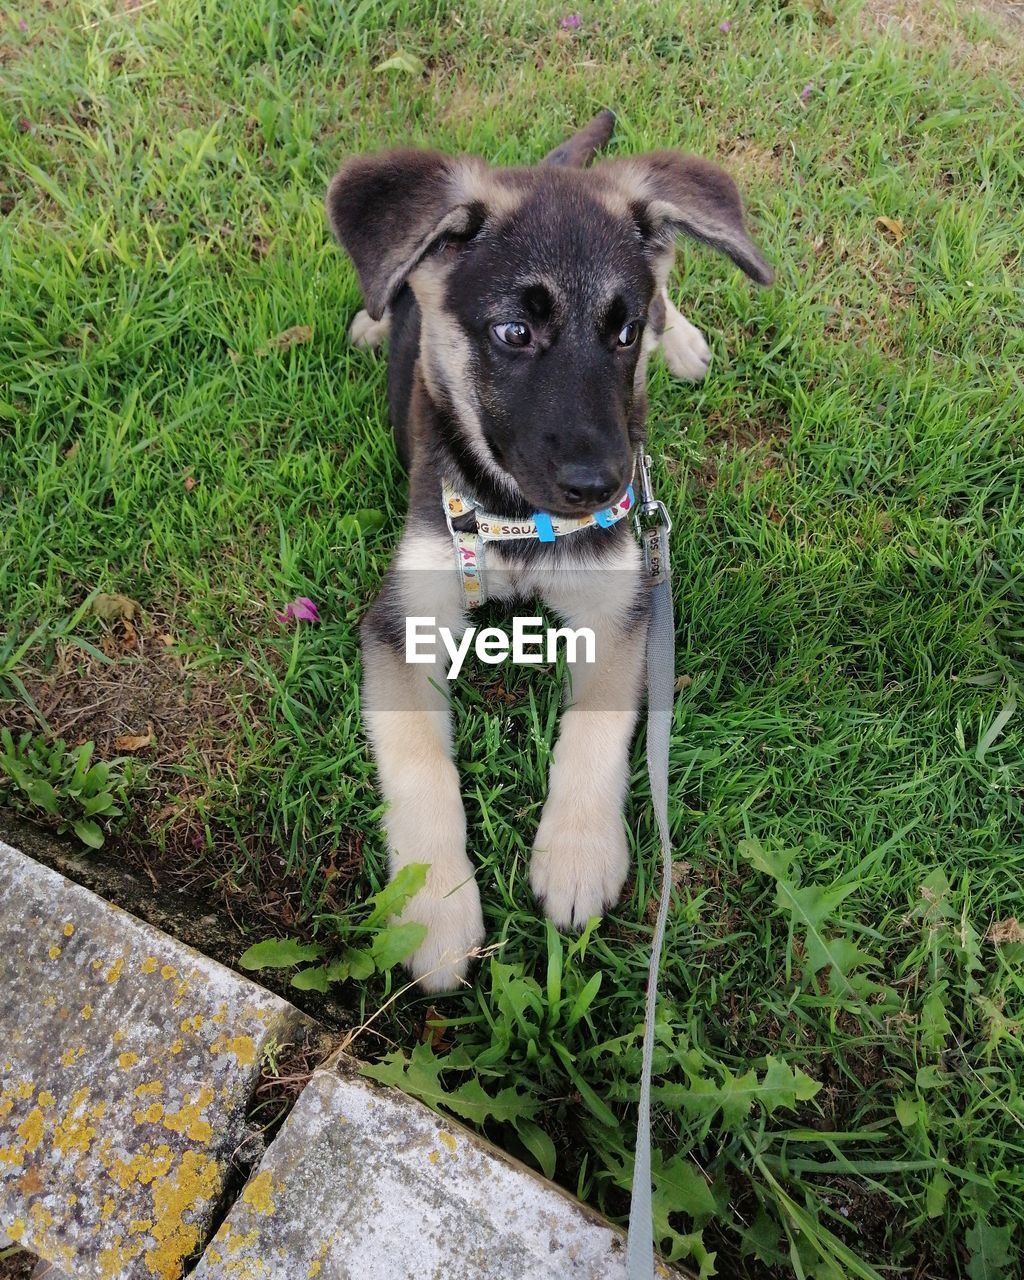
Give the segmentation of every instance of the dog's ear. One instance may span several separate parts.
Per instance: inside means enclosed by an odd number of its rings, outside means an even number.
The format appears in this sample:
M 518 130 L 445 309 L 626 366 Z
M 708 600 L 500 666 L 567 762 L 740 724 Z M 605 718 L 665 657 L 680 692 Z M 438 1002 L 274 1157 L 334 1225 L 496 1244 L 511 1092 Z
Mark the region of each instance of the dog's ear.
M 598 151 L 605 147 L 612 136 L 616 120 L 614 113 L 610 110 L 604 109 L 592 118 L 582 129 L 548 153 L 540 163 L 540 165 L 582 168 L 589 166 Z
M 610 177 L 631 201 L 631 211 L 645 237 L 670 241 L 676 232 L 683 232 L 725 253 L 749 276 L 763 286 L 770 284 L 774 277 L 773 271 L 746 230 L 740 193 L 733 179 L 720 167 L 702 158 L 671 151 L 662 151 L 638 156 L 607 161 L 597 167 L 597 171 Z
M 485 211 L 479 192 L 483 162 L 467 157 L 452 158 L 436 152 L 406 148 L 353 158 L 342 166 L 330 185 L 326 200 L 328 216 L 334 234 L 353 259 L 363 292 L 366 309 L 373 319 L 379 319 L 419 261 L 432 249 L 445 241 L 470 239 L 481 227 Z

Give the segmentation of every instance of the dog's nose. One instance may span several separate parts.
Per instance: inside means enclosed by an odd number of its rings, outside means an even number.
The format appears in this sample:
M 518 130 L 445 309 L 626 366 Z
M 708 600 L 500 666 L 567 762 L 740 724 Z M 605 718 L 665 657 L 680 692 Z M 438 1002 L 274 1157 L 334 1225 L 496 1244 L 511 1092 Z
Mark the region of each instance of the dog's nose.
M 622 491 L 623 481 L 618 471 L 597 464 L 567 463 L 557 470 L 555 480 L 567 503 L 574 507 L 585 506 L 594 510 L 606 505 Z

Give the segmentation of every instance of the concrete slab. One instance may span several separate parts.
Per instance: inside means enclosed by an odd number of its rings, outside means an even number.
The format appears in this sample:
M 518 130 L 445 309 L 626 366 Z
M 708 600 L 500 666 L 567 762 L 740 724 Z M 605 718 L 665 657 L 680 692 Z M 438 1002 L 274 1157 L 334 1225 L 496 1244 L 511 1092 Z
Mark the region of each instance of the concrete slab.
M 623 1237 L 598 1215 L 462 1127 L 394 1090 L 384 1089 L 344 1068 L 317 1071 L 194 1271 L 194 1280 L 289 1280 L 300 1277 L 327 1280 L 436 1280 L 454 1275 L 461 1280 L 616 1280 L 625 1276 Z
M 188 1258 L 205 1242 L 228 1176 L 232 1154 L 244 1136 L 244 1114 L 270 1042 L 292 1040 L 304 1018 L 289 1004 L 0 842 L 0 1230 L 40 1257 L 85 1280 L 177 1280 Z

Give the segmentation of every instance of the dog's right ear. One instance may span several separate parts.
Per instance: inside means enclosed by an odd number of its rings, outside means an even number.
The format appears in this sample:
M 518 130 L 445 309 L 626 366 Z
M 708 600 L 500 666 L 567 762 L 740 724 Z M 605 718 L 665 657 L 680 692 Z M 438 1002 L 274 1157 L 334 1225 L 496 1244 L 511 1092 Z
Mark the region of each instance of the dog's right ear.
M 363 292 L 366 309 L 373 319 L 379 319 L 417 264 L 431 250 L 447 240 L 465 240 L 474 236 L 484 222 L 485 208 L 480 195 L 483 162 L 469 157 L 452 158 L 437 152 L 405 148 L 354 158 L 343 165 L 329 186 L 326 201 L 328 215 L 334 234 L 353 259 Z
M 620 187 L 630 200 L 632 213 L 644 238 L 656 241 L 673 238 L 678 230 L 725 253 L 750 277 L 762 285 L 772 284 L 774 272 L 746 230 L 741 196 L 733 179 L 717 165 L 702 158 L 673 151 L 661 151 L 603 161 L 594 171 Z

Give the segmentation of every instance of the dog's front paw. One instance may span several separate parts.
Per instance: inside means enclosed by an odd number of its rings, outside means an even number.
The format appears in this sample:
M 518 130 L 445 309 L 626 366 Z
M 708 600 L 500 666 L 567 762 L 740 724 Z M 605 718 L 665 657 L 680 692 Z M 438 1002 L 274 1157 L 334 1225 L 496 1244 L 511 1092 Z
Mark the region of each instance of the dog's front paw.
M 399 923 L 420 923 L 428 929 L 424 941 L 405 963 L 423 991 L 440 992 L 454 989 L 465 980 L 472 954 L 479 948 L 485 936 L 479 892 L 470 872 L 462 882 L 454 881 L 447 885 L 448 892 L 434 883 L 437 877 L 432 874 L 426 886 L 410 899 L 401 915 Z
M 387 311 L 379 321 L 373 320 L 365 309 L 358 311 L 351 324 L 349 332 L 349 338 L 353 345 L 362 349 L 370 349 L 378 347 L 389 336 L 390 328 L 390 317 Z
M 619 812 L 587 815 L 578 809 L 571 811 L 551 811 L 550 801 L 544 812 L 534 845 L 530 870 L 531 887 L 544 906 L 547 916 L 561 929 L 582 928 L 591 917 L 601 915 L 618 900 L 629 867 L 629 850 Z
M 711 351 L 701 332 L 673 308 L 660 341 L 661 348 L 668 368 L 675 377 L 690 381 L 701 381 L 706 374 L 711 358 Z

